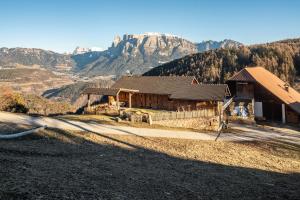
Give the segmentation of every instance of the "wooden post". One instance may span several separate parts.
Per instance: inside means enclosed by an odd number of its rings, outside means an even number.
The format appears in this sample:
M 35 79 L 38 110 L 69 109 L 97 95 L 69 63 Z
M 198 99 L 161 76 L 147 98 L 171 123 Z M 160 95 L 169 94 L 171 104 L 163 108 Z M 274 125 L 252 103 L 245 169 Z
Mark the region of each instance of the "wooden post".
M 252 99 L 252 113 L 254 117 L 255 115 L 255 101 L 253 97 Z
M 285 108 L 285 104 L 282 104 L 282 123 L 285 124 L 286 122 Z
M 119 103 L 119 93 L 117 93 L 116 98 L 117 110 L 121 109 L 120 108 Z
M 218 113 L 219 117 L 218 115 L 219 124 L 219 128 L 221 126 L 223 119 L 223 102 L 218 102 L 220 101 L 217 102 Z
M 128 105 L 130 109 L 132 106 L 132 93 L 129 93 L 129 100 L 128 104 L 130 105 Z
M 90 95 L 89 93 L 87 97 L 88 101 L 87 104 L 88 110 L 90 110 L 90 106 L 91 104 L 90 99 Z

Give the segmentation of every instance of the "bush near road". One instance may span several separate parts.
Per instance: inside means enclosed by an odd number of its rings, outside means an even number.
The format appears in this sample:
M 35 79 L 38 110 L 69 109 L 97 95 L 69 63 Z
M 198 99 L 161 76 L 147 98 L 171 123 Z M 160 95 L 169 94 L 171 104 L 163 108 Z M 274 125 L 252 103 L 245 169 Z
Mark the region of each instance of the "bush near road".
M 53 115 L 70 113 L 75 112 L 75 108 L 73 106 L 66 102 L 59 102 L 47 99 L 34 94 L 23 94 L 16 92 L 15 92 L 10 88 L 5 86 L 1 86 L 3 87 L 0 87 L 0 111 L 23 113 L 43 115 Z

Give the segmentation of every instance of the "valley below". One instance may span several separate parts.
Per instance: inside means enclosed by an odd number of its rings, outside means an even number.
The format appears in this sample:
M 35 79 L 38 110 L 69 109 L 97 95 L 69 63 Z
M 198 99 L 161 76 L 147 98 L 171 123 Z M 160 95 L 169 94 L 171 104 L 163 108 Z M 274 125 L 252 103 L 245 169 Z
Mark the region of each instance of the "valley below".
M 6 69 L 0 69 L 0 86 L 5 86 L 10 87 L 14 90 L 23 93 L 30 93 L 40 95 L 45 91 L 52 88 L 62 87 L 61 86 L 74 83 L 74 81 L 70 75 L 66 74 L 57 74 L 48 70 L 40 68 L 33 69 L 31 68 L 8 68 Z

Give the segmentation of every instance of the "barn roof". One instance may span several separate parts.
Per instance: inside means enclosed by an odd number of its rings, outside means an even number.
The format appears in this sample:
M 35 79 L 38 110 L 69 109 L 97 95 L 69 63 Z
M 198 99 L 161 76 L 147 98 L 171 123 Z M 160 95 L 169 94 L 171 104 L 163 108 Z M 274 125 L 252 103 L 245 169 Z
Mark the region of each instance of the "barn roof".
M 138 92 L 138 90 L 134 90 L 122 88 L 87 88 L 83 90 L 81 94 L 88 94 L 101 95 L 116 96 L 120 91 L 131 92 Z
M 200 84 L 196 85 L 192 85 L 189 87 L 183 87 L 179 90 L 175 91 L 170 97 L 172 99 L 178 99 L 197 100 L 216 100 L 221 101 L 223 100 L 225 96 L 230 96 L 230 93 L 227 85 L 225 84 Z
M 126 88 L 138 90 L 141 93 L 169 95 L 171 99 L 201 100 L 223 100 L 225 95 L 226 95 L 226 91 L 229 91 L 227 85 L 222 84 L 198 84 L 198 82 L 194 76 L 124 76 L 115 83 L 112 87 L 115 88 L 121 87 Z
M 279 78 L 275 75 L 264 68 L 262 67 L 246 67 L 237 74 L 228 80 L 231 81 L 246 81 L 248 80 L 252 82 L 254 81 L 258 83 L 263 87 L 289 106 L 298 113 L 300 113 L 300 94 L 296 90 L 291 87 L 285 88 L 286 83 Z M 246 79 L 241 79 L 239 78 L 243 77 Z
M 242 70 L 237 73 L 229 79 L 227 80 L 230 81 L 234 81 L 249 82 L 256 82 L 256 81 L 246 69 L 246 68 Z
M 185 86 L 190 86 L 193 82 L 194 81 L 198 82 L 197 81 L 194 76 L 123 76 L 111 87 L 114 88 L 125 88 L 130 89 L 139 90 L 140 93 L 157 94 L 165 94 L 167 95 L 172 94 L 180 88 L 180 87 Z
M 88 94 L 107 95 L 116 96 L 120 91 L 131 92 L 136 92 L 150 94 L 168 95 L 172 99 L 199 100 L 223 100 L 225 96 L 229 96 L 229 90 L 226 84 L 198 84 L 197 80 L 192 76 L 129 76 L 124 76 L 117 81 L 111 88 L 88 88 L 83 91 L 82 94 Z

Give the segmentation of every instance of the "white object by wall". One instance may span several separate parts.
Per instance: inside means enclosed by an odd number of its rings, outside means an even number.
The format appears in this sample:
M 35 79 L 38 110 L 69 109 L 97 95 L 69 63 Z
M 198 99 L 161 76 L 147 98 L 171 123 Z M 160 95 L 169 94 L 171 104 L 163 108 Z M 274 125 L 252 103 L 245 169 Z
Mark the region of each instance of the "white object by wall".
M 255 117 L 263 117 L 263 107 L 262 102 L 255 102 L 254 105 L 254 113 Z
M 285 109 L 285 104 L 282 104 L 282 123 L 285 124 L 286 122 Z

